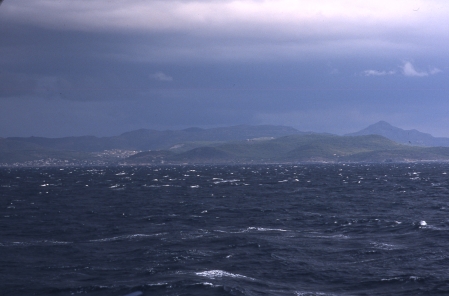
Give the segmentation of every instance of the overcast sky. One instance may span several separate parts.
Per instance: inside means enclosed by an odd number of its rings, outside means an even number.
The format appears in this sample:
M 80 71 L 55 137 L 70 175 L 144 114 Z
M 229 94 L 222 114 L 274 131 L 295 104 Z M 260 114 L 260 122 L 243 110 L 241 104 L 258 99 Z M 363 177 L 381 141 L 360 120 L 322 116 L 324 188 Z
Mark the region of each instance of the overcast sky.
M 140 128 L 169 129 L 227 126 L 241 124 L 268 124 L 292 126 L 300 130 L 342 134 L 356 131 L 382 119 L 405 130 L 414 128 L 438 136 L 449 136 L 449 0 L 239 0 L 235 1 L 195 0 L 164 1 L 150 0 L 4 0 L 0 7 L 0 137 L 17 136 L 41 136 L 52 137 L 86 135 L 109 136 Z

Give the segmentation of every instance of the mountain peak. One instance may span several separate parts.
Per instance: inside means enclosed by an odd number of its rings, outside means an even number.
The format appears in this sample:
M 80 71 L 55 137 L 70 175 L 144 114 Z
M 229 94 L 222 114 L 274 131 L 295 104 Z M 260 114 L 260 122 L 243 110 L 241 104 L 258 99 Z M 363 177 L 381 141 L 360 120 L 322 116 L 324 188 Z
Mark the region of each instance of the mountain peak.
M 357 136 L 374 134 L 383 136 L 389 139 L 398 143 L 417 146 L 449 146 L 449 139 L 443 138 L 436 138 L 429 134 L 420 132 L 415 129 L 409 130 L 405 130 L 394 126 L 385 121 L 380 121 L 371 125 L 366 128 L 354 133 L 346 134 L 346 136 Z
M 374 126 L 385 127 L 394 127 L 391 124 L 385 121 L 382 120 L 369 126 L 370 127 Z

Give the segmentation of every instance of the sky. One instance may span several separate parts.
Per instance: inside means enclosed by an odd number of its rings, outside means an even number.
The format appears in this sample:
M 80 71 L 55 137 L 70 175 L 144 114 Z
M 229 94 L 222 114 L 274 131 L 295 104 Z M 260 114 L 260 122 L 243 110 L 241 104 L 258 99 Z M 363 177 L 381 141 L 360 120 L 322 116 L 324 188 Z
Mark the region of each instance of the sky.
M 235 0 L 162 0 L 77 0 L 4 0 L 0 7 L 0 137 L 25 136 L 55 137 L 89 135 L 110 136 L 141 128 L 162 130 L 195 127 L 206 128 L 244 124 L 257 125 L 263 124 L 292 126 L 300 130 L 341 134 L 357 131 L 382 119 L 403 129 L 416 129 L 437 136 L 449 136 L 449 0 Z

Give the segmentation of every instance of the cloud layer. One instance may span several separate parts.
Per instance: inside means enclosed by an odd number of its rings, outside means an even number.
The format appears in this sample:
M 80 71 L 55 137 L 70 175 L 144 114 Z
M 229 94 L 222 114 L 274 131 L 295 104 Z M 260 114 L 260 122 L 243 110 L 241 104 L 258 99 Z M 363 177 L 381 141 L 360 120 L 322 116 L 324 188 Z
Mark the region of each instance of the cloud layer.
M 431 70 L 427 71 L 422 71 L 416 70 L 414 66 L 409 62 L 405 62 L 402 68 L 402 72 L 405 76 L 414 77 L 425 77 L 427 76 L 436 74 L 441 72 L 442 71 L 437 68 L 432 68 Z
M 135 128 L 179 128 L 193 126 L 214 126 L 240 124 L 288 124 L 303 129 L 345 133 L 361 128 L 375 120 L 390 120 L 404 128 L 426 127 L 442 130 L 448 121 L 446 84 L 448 69 L 449 3 L 445 0 L 385 0 L 371 1 L 349 0 L 130 0 L 88 1 L 16 0 L 3 2 L 0 8 L 0 136 L 27 135 L 56 136 L 82 134 L 109 135 Z M 431 125 L 426 123 L 429 117 L 436 122 Z
M 439 69 L 434 67 L 430 68 L 430 70 L 426 71 L 417 70 L 414 65 L 410 62 L 406 61 L 403 65 L 399 67 L 401 71 L 399 72 L 403 75 L 407 77 L 426 77 L 428 76 L 437 74 L 442 72 L 443 71 Z M 366 76 L 384 76 L 393 75 L 397 73 L 396 71 L 392 70 L 387 71 L 383 70 L 382 71 L 376 70 L 366 70 L 361 73 Z
M 89 32 L 113 32 L 125 34 L 142 34 L 142 40 L 128 49 L 129 58 L 137 55 L 136 59 L 151 60 L 165 58 L 207 58 L 236 59 L 282 57 L 298 58 L 302 55 L 331 54 L 341 55 L 365 52 L 374 55 L 408 51 L 440 51 L 442 40 L 432 37 L 449 35 L 449 7 L 444 0 L 433 0 L 361 1 L 355 0 L 335 1 L 327 0 L 305 1 L 282 0 L 260 1 L 252 0 L 230 1 L 151 1 L 135 0 L 125 1 L 113 0 L 106 3 L 100 0 L 84 1 L 75 1 L 17 0 L 4 3 L 1 13 L 2 22 L 15 23 L 23 23 L 55 30 L 71 30 Z M 163 36 L 173 36 L 171 41 L 163 46 L 154 39 Z M 193 43 L 200 44 L 204 49 L 200 54 Z
M 397 72 L 390 70 L 391 71 L 386 71 L 370 70 L 366 70 L 362 73 L 366 76 L 380 76 L 393 75 Z

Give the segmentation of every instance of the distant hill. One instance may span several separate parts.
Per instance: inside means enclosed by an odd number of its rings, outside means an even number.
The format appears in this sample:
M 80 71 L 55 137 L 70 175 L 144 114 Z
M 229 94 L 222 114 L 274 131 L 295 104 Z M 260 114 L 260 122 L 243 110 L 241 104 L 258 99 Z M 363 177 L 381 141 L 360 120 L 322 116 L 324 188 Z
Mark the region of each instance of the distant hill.
M 176 153 L 172 151 L 142 152 L 124 160 L 127 164 L 188 163 L 286 163 L 309 162 L 393 162 L 416 161 L 449 161 L 449 148 L 442 147 L 434 148 L 401 145 L 379 135 L 353 136 L 341 136 L 321 134 L 312 134 L 310 135 L 291 135 L 270 140 L 250 141 L 234 141 L 207 147 L 198 147 L 184 152 Z
M 168 149 L 175 145 L 190 142 L 222 142 L 251 139 L 265 137 L 278 137 L 295 134 L 306 134 L 291 127 L 281 126 L 262 125 L 258 126 L 244 125 L 206 129 L 198 128 L 190 128 L 182 130 L 170 130 L 162 131 L 146 129 L 137 130 L 124 133 L 118 136 L 108 137 L 83 136 L 79 137 L 50 138 L 38 137 L 16 137 L 7 139 L 28 144 L 34 144 L 44 148 L 56 150 L 65 150 L 89 152 L 96 152 L 114 149 L 139 150 L 147 150 Z
M 384 121 L 379 121 L 379 122 L 369 126 L 362 130 L 354 133 L 346 134 L 346 136 L 353 136 L 370 135 L 374 134 L 383 136 L 389 139 L 398 143 L 409 145 L 417 146 L 438 147 L 449 147 L 449 138 L 435 137 L 429 134 L 420 132 L 414 129 L 410 130 L 405 130 L 394 126 Z
M 0 164 L 37 166 L 42 165 L 110 165 L 127 164 L 131 165 L 166 164 L 224 164 L 326 162 L 398 162 L 429 161 L 449 161 L 449 147 L 423 147 L 442 140 L 414 130 L 406 131 L 392 126 L 385 122 L 380 122 L 359 132 L 364 135 L 351 134 L 347 136 L 300 132 L 292 128 L 280 126 L 239 126 L 210 129 L 191 128 L 183 130 L 171 131 L 139 130 L 125 133 L 119 136 L 98 138 L 90 136 L 59 138 L 52 139 L 39 137 L 19 138 L 0 138 Z M 380 132 L 387 136 L 375 135 Z M 407 143 L 405 145 L 396 142 Z M 422 146 L 416 146 L 418 142 Z

